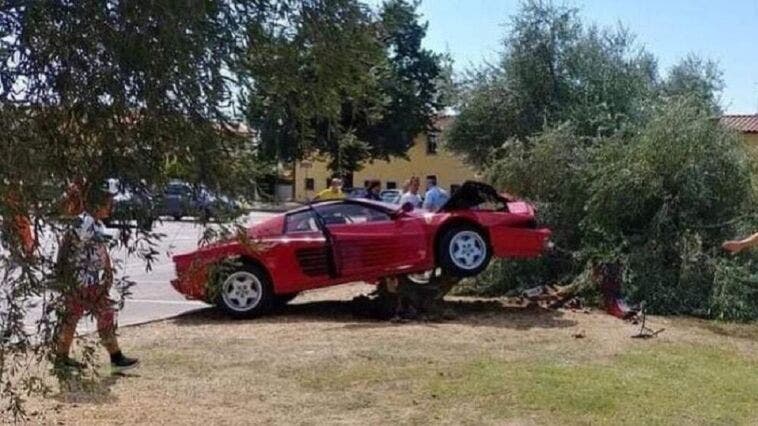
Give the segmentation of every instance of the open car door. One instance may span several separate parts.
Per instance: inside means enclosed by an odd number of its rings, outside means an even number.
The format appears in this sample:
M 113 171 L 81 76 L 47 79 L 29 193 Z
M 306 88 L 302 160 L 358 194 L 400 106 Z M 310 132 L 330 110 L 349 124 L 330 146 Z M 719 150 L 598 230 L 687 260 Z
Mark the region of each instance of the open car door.
M 321 220 L 327 231 L 332 249 L 334 265 L 337 274 L 342 279 L 370 279 L 385 275 L 391 275 L 415 268 L 429 259 L 424 226 L 420 217 L 399 212 L 393 212 L 375 205 L 346 201 L 338 203 L 315 206 Z

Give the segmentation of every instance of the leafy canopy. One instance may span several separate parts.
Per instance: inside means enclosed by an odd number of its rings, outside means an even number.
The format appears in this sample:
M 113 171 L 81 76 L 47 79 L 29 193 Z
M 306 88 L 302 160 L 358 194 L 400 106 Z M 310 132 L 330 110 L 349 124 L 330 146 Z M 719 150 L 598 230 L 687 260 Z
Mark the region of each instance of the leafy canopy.
M 254 159 L 250 140 L 231 130 L 227 123 L 232 90 L 228 69 L 235 60 L 240 25 L 259 2 L 198 1 L 170 2 L 77 1 L 73 2 L 0 2 L 0 215 L 2 222 L 0 261 L 0 409 L 20 413 L 23 392 L 43 390 L 36 369 L 23 366 L 42 360 L 52 347 L 62 303 L 60 296 L 78 284 L 60 278 L 53 248 L 67 227 L 67 218 L 60 207 L 64 192 L 76 181 L 85 189 L 84 207 L 91 212 L 103 202 L 101 186 L 107 178 L 118 178 L 126 188 L 157 189 L 170 177 L 167 164 L 178 163 L 189 180 L 215 188 L 234 189 L 249 181 L 254 170 L 240 165 Z M 157 254 L 152 244 L 158 235 L 140 230 L 121 232 L 118 243 L 150 264 Z M 24 216 L 32 219 L 41 245 L 32 253 L 25 252 L 16 218 Z M 44 309 L 41 315 L 30 325 L 29 306 L 34 299 Z M 120 277 L 113 285 L 124 297 L 132 283 Z M 29 335 L 27 326 L 33 326 L 37 333 Z
M 542 260 L 514 265 L 507 262 L 496 263 L 477 283 L 479 291 L 495 293 L 546 282 L 587 282 L 589 267 L 596 263 L 620 261 L 624 264 L 626 289 L 633 301 L 645 301 L 652 312 L 689 314 L 730 319 L 758 319 L 758 277 L 754 254 L 728 260 L 720 247 L 723 241 L 757 228 L 755 188 L 751 185 L 751 160 L 738 136 L 720 127 L 714 117 L 719 111 L 720 72 L 714 63 L 690 56 L 673 67 L 665 78 L 659 77 L 654 56 L 635 46 L 631 35 L 622 29 L 612 31 L 582 24 L 575 10 L 540 2 L 527 2 L 512 21 L 501 63 L 473 73 L 463 93 L 460 115 L 447 135 L 448 144 L 483 169 L 497 186 L 538 202 L 541 221 L 552 229 L 557 251 Z
M 376 14 L 361 2 L 354 0 L 314 0 L 294 3 L 287 9 L 273 11 L 277 19 L 265 17 L 251 23 L 247 28 L 248 52 L 239 69 L 248 77 L 243 97 L 248 120 L 259 131 L 263 154 L 281 161 L 300 159 L 312 154 L 327 155 L 332 170 L 343 172 L 357 171 L 365 160 L 405 154 L 416 134 L 429 128 L 433 115 L 438 109 L 437 78 L 441 73 L 439 56 L 420 46 L 427 27 L 418 22 L 417 3 L 403 0 L 387 0 Z

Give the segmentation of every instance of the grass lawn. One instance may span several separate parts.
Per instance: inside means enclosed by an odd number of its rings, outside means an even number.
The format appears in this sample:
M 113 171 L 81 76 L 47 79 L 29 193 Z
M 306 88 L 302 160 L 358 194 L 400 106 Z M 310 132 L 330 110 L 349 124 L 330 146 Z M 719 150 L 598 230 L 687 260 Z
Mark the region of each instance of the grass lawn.
M 298 300 L 280 315 L 249 321 L 228 321 L 207 310 L 174 320 L 121 329 L 122 347 L 141 358 L 144 364 L 132 376 L 96 378 L 92 391 L 60 392 L 53 399 L 31 401 L 30 409 L 47 414 L 33 419 L 41 424 L 391 424 L 758 424 L 758 325 L 729 325 L 684 318 L 651 318 L 652 326 L 667 328 L 655 340 L 630 339 L 636 327 L 595 311 L 590 313 L 505 307 L 498 301 L 457 300 L 451 305 L 460 318 L 442 323 L 416 323 L 396 324 L 359 320 L 350 315 L 350 303 L 319 300 L 347 299 L 363 288 L 353 286 Z

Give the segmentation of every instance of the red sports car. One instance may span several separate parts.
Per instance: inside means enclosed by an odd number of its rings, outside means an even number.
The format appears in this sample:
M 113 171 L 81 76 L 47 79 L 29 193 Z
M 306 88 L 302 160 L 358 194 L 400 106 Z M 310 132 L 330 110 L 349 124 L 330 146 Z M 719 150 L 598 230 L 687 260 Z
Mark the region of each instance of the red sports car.
M 499 194 L 490 186 L 475 182 L 466 182 L 438 212 L 360 199 L 316 202 L 270 218 L 249 228 L 245 236 L 199 248 L 195 252 L 174 256 L 177 278 L 171 284 L 189 299 L 203 300 L 215 305 L 233 317 L 249 317 L 261 314 L 277 303 L 286 303 L 301 291 L 356 281 L 377 282 L 382 278 L 406 274 L 416 274 L 439 268 L 448 274 L 459 277 L 473 276 L 484 270 L 492 257 L 527 258 L 540 256 L 549 243 L 550 230 L 537 227 L 534 208 L 528 203 Z

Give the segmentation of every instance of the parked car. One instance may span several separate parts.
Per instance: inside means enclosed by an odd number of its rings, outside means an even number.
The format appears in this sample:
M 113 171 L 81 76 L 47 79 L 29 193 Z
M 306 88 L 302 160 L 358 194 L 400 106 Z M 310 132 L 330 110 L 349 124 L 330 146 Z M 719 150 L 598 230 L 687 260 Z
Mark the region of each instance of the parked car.
M 382 200 L 384 202 L 392 204 L 399 204 L 401 196 L 401 191 L 396 189 L 388 189 L 380 192 L 380 197 Z
M 348 199 L 357 199 L 366 198 L 367 194 L 367 192 L 366 188 L 358 187 L 354 188 L 343 188 L 343 192 Z
M 504 198 L 488 185 L 468 181 L 439 212 L 433 213 L 404 206 L 362 199 L 348 199 L 317 202 L 273 217 L 249 228 L 245 237 L 217 243 L 173 257 L 177 278 L 171 282 L 175 289 L 190 299 L 203 300 L 213 304 L 232 317 L 249 317 L 263 314 L 274 305 L 287 302 L 301 291 L 355 281 L 378 282 L 381 278 L 403 274 L 417 274 L 440 267 L 448 275 L 466 277 L 477 275 L 486 268 L 492 257 L 530 258 L 539 256 L 548 245 L 551 230 L 536 227 L 534 208 L 527 202 Z
M 240 208 L 239 204 L 230 198 L 221 194 L 216 194 L 202 187 L 196 188 L 187 183 L 180 181 L 171 181 L 164 189 L 157 207 L 158 214 L 162 216 L 169 216 L 178 221 L 187 216 L 201 217 L 208 219 L 232 215 L 236 214 Z
M 144 230 L 151 230 L 156 217 L 153 195 L 148 189 L 140 186 L 131 186 L 121 183 L 116 179 L 108 179 L 108 185 L 112 187 L 117 191 L 113 198 L 113 206 L 110 217 L 104 220 L 105 225 L 112 228 L 137 227 Z

